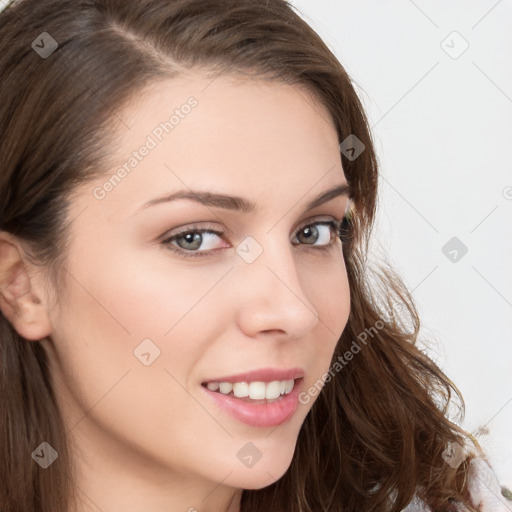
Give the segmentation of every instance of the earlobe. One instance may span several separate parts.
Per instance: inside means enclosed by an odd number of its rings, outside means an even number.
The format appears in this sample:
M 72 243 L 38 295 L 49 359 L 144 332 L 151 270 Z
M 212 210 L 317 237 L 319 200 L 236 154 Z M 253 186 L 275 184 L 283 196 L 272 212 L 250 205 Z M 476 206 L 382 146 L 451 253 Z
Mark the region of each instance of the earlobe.
M 36 341 L 48 336 L 51 332 L 51 326 L 42 295 L 42 290 L 37 289 L 37 279 L 31 279 L 29 272 L 29 263 L 24 261 L 22 256 L 23 250 L 20 243 L 11 235 L 5 232 L 0 232 L 0 309 L 6 318 L 20 335 L 26 339 Z

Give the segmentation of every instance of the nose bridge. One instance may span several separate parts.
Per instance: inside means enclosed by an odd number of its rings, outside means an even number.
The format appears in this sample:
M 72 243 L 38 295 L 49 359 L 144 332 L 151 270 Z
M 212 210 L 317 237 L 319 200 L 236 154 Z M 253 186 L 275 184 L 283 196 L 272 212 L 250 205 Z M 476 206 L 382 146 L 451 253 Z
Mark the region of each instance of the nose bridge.
M 275 229 L 266 234 L 260 234 L 255 237 L 248 237 L 239 244 L 237 251 L 242 260 L 239 269 L 243 276 L 242 281 L 245 285 L 240 297 L 239 318 L 242 327 L 253 335 L 259 330 L 278 330 L 286 332 L 288 336 L 296 338 L 303 336 L 317 324 L 318 313 L 304 290 L 291 243 L 287 236 Z

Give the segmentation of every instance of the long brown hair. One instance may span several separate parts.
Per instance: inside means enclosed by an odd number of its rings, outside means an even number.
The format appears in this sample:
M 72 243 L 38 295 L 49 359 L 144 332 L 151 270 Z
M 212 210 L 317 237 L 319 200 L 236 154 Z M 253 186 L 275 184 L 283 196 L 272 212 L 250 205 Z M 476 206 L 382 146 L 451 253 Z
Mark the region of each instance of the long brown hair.
M 465 410 L 459 391 L 417 344 L 420 324 L 415 305 L 396 271 L 386 263 L 371 264 L 368 259 L 368 245 L 376 211 L 378 166 L 368 122 L 349 75 L 321 39 L 285 0 L 79 0 L 15 0 L 1 13 L 0 92 L 0 228 L 24 240 L 34 262 L 47 266 L 56 291 L 62 283 L 61 265 L 66 256 L 70 221 L 66 213 L 75 187 L 104 173 L 109 164 L 110 124 L 119 110 L 146 86 L 194 67 L 216 74 L 231 73 L 284 82 L 308 90 L 328 108 L 341 142 L 353 134 L 365 147 L 357 158 L 340 150 L 343 169 L 352 189 L 353 209 L 345 224 L 343 249 L 350 286 L 351 312 L 334 354 L 333 366 L 359 341 L 357 356 L 328 379 L 301 428 L 292 463 L 282 478 L 264 489 L 242 491 L 242 512 L 401 511 L 416 494 L 435 511 L 454 510 L 454 500 L 464 503 L 471 511 L 466 477 L 471 454 L 461 464 L 447 464 L 443 453 L 450 443 L 464 446 L 470 437 L 456 424 Z M 0 313 L 0 389 L 2 404 L 0 419 L 0 509 L 4 512 L 67 512 L 76 496 L 72 473 L 72 454 L 52 388 L 45 351 L 38 342 L 26 342 Z M 59 452 L 58 462 L 43 470 L 32 460 L 31 452 L 45 440 Z

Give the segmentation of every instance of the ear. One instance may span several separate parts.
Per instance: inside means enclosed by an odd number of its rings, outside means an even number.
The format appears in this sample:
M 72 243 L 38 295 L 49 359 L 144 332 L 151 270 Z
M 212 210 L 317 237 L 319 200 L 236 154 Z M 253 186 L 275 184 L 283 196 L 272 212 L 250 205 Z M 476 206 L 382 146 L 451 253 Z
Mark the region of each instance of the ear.
M 44 338 L 51 333 L 51 325 L 47 309 L 46 297 L 40 277 L 35 271 L 35 267 L 24 258 L 25 252 L 19 240 L 8 232 L 0 231 L 0 309 L 3 314 L 21 336 L 28 340 L 36 341 Z

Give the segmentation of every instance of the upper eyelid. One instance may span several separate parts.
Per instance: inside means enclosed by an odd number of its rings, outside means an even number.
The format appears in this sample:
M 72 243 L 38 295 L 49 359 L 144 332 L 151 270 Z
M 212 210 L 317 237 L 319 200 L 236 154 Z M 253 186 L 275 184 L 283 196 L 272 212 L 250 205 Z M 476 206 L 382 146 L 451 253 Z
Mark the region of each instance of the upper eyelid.
M 175 229 L 166 231 L 160 238 L 165 240 L 192 232 L 205 231 L 217 231 L 221 233 L 216 236 L 234 235 L 233 229 L 216 227 L 212 223 L 203 225 L 199 225 L 202 223 L 191 223 L 182 227 L 175 228 Z M 345 214 L 341 219 L 331 215 L 317 215 L 303 221 L 295 228 L 294 233 L 301 229 L 310 225 L 313 225 L 317 223 L 328 222 L 336 222 L 341 224 L 346 216 L 346 211 Z

